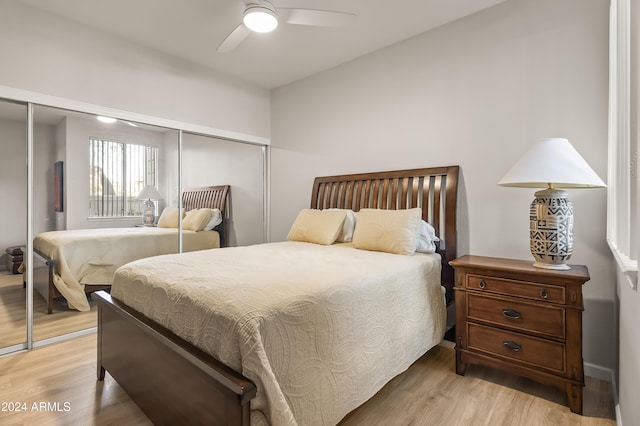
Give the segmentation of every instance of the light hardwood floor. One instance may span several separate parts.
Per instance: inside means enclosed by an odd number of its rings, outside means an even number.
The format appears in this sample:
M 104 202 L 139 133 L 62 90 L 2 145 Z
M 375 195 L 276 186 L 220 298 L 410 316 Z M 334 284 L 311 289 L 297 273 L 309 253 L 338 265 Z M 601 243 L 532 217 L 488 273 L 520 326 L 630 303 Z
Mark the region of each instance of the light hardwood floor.
M 26 342 L 26 291 L 23 287 L 22 275 L 1 271 L 0 276 L 0 347 Z M 51 315 L 46 313 L 46 302 L 40 295 L 34 292 L 34 340 L 41 340 L 60 335 L 97 326 L 97 308 L 95 302 L 90 301 L 91 310 L 87 312 L 81 312 L 68 308 L 64 299 L 56 299 L 54 303 L 54 311 Z
M 406 372 L 394 379 L 369 401 L 346 417 L 339 426 L 372 425 L 510 425 L 614 425 L 614 410 L 609 383 L 587 377 L 583 416 L 572 414 L 566 406 L 564 393 L 531 381 L 484 368 L 470 366 L 465 377 L 457 376 L 454 371 L 454 350 L 450 342 L 443 342 L 420 359 Z M 0 411 L 0 425 L 150 425 L 149 421 L 109 375 L 104 382 L 96 382 L 96 336 L 94 334 L 30 351 L 0 358 L 0 402 L 25 404 L 26 411 Z M 60 411 L 35 411 L 33 403 L 41 407 Z

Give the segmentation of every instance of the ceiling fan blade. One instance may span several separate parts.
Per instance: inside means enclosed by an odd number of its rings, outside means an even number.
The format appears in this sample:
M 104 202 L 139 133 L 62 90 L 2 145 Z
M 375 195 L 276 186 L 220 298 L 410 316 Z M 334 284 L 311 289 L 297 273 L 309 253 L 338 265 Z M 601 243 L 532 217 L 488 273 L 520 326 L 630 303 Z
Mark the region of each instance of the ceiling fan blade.
M 241 23 L 221 42 L 216 51 L 220 53 L 225 53 L 229 52 L 233 50 L 248 36 L 251 31 L 243 24 Z
M 286 23 L 299 25 L 322 26 L 328 26 L 332 27 L 337 26 L 345 26 L 351 24 L 355 21 L 356 15 L 354 14 L 341 12 L 311 9 L 289 8 L 281 8 L 277 7 L 278 16 Z

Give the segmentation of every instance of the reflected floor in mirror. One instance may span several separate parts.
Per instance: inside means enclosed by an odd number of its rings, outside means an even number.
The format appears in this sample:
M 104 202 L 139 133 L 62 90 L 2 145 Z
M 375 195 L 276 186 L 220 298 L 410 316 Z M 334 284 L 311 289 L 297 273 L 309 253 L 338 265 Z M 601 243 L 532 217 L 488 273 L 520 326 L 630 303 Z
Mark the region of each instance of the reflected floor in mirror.
M 91 311 L 81 312 L 68 308 L 66 302 L 61 298 L 55 300 L 53 314 L 47 314 L 46 302 L 37 292 L 34 296 L 34 340 L 37 341 L 97 326 L 97 309 L 94 301 L 89 300 Z M 0 273 L 0 348 L 26 341 L 26 290 L 23 286 L 23 276 L 19 274 L 11 274 L 5 271 Z
M 3 270 L 0 274 L 0 347 L 4 347 L 25 342 L 27 333 L 26 310 L 25 296 L 26 292 L 22 284 L 22 275 L 15 275 Z

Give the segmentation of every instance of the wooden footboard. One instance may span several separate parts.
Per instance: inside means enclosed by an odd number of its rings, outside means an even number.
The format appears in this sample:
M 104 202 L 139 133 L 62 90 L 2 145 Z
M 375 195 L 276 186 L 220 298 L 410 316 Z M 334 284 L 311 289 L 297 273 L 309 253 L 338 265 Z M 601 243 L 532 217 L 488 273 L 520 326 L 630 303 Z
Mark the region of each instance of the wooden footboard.
M 53 281 L 55 262 L 47 257 L 36 251 L 34 251 L 33 261 L 34 263 L 33 282 L 34 290 L 44 298 L 47 304 L 47 313 L 52 315 L 54 299 L 62 296 L 55 286 Z M 100 290 L 105 290 L 110 288 L 110 285 L 85 285 L 85 292 L 88 294 Z
M 176 336 L 163 327 L 136 312 L 105 292 L 100 291 L 94 294 L 98 303 L 98 379 L 103 381 L 106 369 L 143 411 L 155 425 L 165 424 L 250 425 L 250 402 L 256 393 L 256 387 L 252 382 L 194 346 Z

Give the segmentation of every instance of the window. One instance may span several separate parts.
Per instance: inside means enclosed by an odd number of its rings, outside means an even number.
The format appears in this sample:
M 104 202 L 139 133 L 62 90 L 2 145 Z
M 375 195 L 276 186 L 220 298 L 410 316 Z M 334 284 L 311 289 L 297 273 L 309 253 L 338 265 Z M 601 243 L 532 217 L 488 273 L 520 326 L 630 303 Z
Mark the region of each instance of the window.
M 144 200 L 138 200 L 137 196 L 146 185 L 157 186 L 157 164 L 158 148 L 141 145 L 116 142 L 92 138 L 90 142 L 89 178 L 90 184 L 90 217 L 98 218 L 103 217 L 121 217 L 142 216 Z
M 632 288 L 637 288 L 638 257 L 640 233 L 638 215 L 640 200 L 640 189 L 638 185 L 638 130 L 637 126 L 638 108 L 638 68 L 637 43 L 638 25 L 637 20 L 629 18 L 633 15 L 632 8 L 636 3 L 626 0 L 612 0 L 610 4 L 610 68 L 609 127 L 608 224 L 607 234 L 608 242 L 618 266 Z

